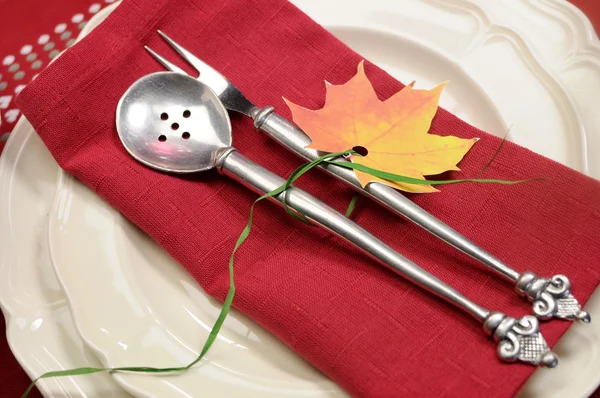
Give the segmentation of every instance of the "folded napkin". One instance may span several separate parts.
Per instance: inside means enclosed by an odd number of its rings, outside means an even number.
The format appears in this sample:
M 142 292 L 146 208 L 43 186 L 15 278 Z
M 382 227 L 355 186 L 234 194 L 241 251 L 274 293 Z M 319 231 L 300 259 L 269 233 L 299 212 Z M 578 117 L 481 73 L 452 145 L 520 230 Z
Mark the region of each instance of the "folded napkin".
M 228 288 L 227 263 L 236 239 L 247 220 L 249 208 L 256 195 L 214 172 L 181 177 L 156 172 L 134 161 L 121 146 L 115 127 L 115 107 L 126 88 L 142 75 L 163 69 L 142 49 L 144 44 L 178 59 L 155 32 L 160 28 L 224 74 L 257 105 L 274 105 L 283 116 L 290 116 L 281 96 L 313 109 L 323 106 L 326 80 L 339 85 L 355 74 L 360 57 L 286 0 L 126 0 L 92 33 L 58 59 L 21 93 L 17 102 L 61 166 L 86 184 L 151 236 L 191 273 L 207 293 L 223 301 Z M 233 305 L 269 330 L 349 392 L 358 397 L 433 396 L 475 396 L 504 397 L 514 395 L 535 369 L 527 365 L 502 363 L 496 356 L 496 346 L 473 319 L 393 274 L 333 235 L 293 220 L 273 204 L 261 204 L 255 218 L 255 229 L 236 257 L 237 295 Z M 596 243 L 600 232 L 600 183 L 518 146 L 507 143 L 486 173 L 489 177 L 511 179 L 544 176 L 551 179 L 518 185 L 468 184 L 441 187 L 441 193 L 410 196 L 416 202 L 520 271 L 530 270 L 549 276 L 563 272 L 571 278 L 576 296 L 584 303 L 600 281 Z M 472 260 L 377 205 L 363 199 L 354 218 L 367 229 L 480 304 L 516 317 L 532 311 L 530 305 L 512 292 L 512 286 Z M 302 163 L 253 129 L 251 120 L 232 115 L 234 144 L 242 153 L 283 176 Z M 492 157 L 500 141 L 440 109 L 432 124 L 432 134 L 482 137 L 461 164 L 462 176 L 474 176 Z M 323 173 L 314 170 L 299 185 L 343 210 L 353 193 Z M 404 86 L 368 61 L 365 70 L 383 100 Z M 556 321 L 541 326 L 549 343 L 554 344 L 571 323 Z

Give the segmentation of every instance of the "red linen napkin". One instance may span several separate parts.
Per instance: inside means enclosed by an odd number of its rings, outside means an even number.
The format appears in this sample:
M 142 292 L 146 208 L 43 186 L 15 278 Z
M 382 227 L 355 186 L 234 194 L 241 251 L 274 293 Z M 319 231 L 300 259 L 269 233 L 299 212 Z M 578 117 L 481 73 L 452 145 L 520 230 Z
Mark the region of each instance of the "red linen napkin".
M 595 30 L 597 35 L 600 34 L 600 2 L 592 0 L 570 0 L 570 3 L 577 7 L 584 13 L 591 23 Z
M 324 79 L 338 85 L 352 77 L 361 58 L 285 0 L 213 0 L 125 0 L 98 29 L 66 52 L 19 95 L 18 103 L 61 166 L 81 180 L 150 235 L 180 262 L 209 294 L 223 300 L 228 287 L 227 262 L 236 239 L 247 220 L 249 208 L 256 195 L 212 171 L 185 178 L 163 174 L 141 166 L 124 151 L 115 129 L 115 110 L 118 99 L 131 83 L 144 74 L 163 69 L 142 49 L 144 44 L 178 59 L 156 33 L 158 27 L 226 75 L 257 105 L 274 105 L 283 116 L 290 117 L 281 96 L 308 107 L 322 107 L 325 96 Z M 271 331 L 354 396 L 365 397 L 428 396 L 478 396 L 501 397 L 514 395 L 535 368 L 527 365 L 506 365 L 496 358 L 496 346 L 473 319 L 387 271 L 334 236 L 295 221 L 273 204 L 260 204 L 253 233 L 236 257 L 237 295 L 233 305 Z M 508 143 L 486 173 L 489 177 L 511 179 L 545 176 L 551 180 L 512 186 L 470 184 L 442 187 L 442 193 L 411 196 L 416 202 L 518 270 L 530 270 L 549 276 L 563 272 L 571 278 L 576 297 L 584 303 L 600 280 L 597 251 L 600 232 L 600 183 L 515 145 Z M 423 231 L 364 199 L 354 219 L 392 246 L 484 306 L 516 316 L 531 312 L 530 304 L 513 294 L 513 286 Z M 301 162 L 253 129 L 251 120 L 233 115 L 234 145 L 243 153 L 281 175 L 286 175 Z M 432 127 L 432 133 L 482 138 L 461 164 L 463 176 L 474 176 L 494 154 L 500 140 L 470 126 L 440 108 Z M 353 194 L 326 174 L 314 171 L 299 184 L 342 210 Z M 399 90 L 403 85 L 368 62 L 365 70 L 383 100 Z M 546 339 L 553 345 L 571 323 L 556 321 L 542 325 Z

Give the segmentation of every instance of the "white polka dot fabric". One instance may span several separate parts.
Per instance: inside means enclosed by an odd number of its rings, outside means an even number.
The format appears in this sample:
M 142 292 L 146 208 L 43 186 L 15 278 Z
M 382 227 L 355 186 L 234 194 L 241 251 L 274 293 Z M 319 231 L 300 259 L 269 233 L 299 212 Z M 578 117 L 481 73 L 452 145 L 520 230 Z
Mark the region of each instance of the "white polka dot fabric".
M 80 31 L 91 17 L 106 5 L 114 2 L 114 0 L 70 0 L 53 6 L 52 17 L 48 17 L 49 10 L 39 5 L 40 21 L 38 32 L 24 32 L 19 29 L 6 29 L 14 35 L 6 42 L 0 39 L 0 154 L 8 137 L 21 113 L 14 104 L 14 98 L 25 88 L 26 84 L 34 79 L 44 67 L 62 51 L 73 45 Z M 16 15 L 10 21 L 18 26 L 20 15 Z M 0 25 L 2 25 L 2 5 L 0 3 Z M 42 1 L 36 0 L 20 0 L 29 2 Z M 36 17 L 28 14 L 27 19 Z

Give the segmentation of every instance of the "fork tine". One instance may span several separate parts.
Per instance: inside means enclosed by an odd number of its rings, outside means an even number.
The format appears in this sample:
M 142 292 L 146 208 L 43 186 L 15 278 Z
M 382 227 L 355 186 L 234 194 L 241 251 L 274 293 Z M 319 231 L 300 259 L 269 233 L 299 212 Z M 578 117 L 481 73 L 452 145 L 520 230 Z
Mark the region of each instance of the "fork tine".
M 165 58 L 163 57 L 147 46 L 143 46 L 150 54 L 153 57 L 161 64 L 167 69 L 173 72 L 182 73 L 180 74 L 188 75 L 185 71 L 169 61 Z
M 242 113 L 251 117 L 251 110 L 256 107 L 249 101 L 244 96 L 229 80 L 218 71 L 194 55 L 158 29 L 158 34 L 183 58 L 193 67 L 198 71 L 200 75 L 197 79 L 212 89 L 225 105 L 227 109 Z M 159 61 L 169 69 L 175 68 L 180 69 L 160 57 L 153 54 Z
M 202 75 L 204 69 L 211 68 L 190 52 L 176 42 L 167 35 L 160 30 L 157 30 L 158 34 L 170 45 L 191 65 Z

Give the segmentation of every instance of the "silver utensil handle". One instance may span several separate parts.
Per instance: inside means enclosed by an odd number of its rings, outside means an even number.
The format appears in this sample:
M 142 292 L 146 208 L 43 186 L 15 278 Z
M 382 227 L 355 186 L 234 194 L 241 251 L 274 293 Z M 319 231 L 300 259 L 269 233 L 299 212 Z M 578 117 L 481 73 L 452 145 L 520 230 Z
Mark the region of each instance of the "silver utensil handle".
M 310 220 L 352 243 L 385 266 L 420 286 L 454 304 L 482 322 L 489 314 L 489 311 L 479 306 L 466 298 L 458 292 L 403 256 L 355 223 L 343 215 L 306 192 L 296 187 L 291 187 L 286 191 L 273 199 L 280 203 L 285 198 L 287 204 Z M 284 184 L 285 180 L 246 158 L 234 149 L 225 158 L 219 168 L 222 173 L 260 194 L 274 190 Z
M 456 248 L 484 264 L 508 280 L 516 283 L 516 292 L 533 302 L 533 310 L 536 316 L 544 320 L 556 318 L 590 322 L 590 315 L 583 310 L 571 293 L 569 279 L 563 275 L 556 275 L 551 278 L 542 278 L 531 272 L 520 273 L 508 266 L 491 254 L 475 244 L 455 230 L 432 215 L 393 188 L 381 183 L 374 182 L 362 187 L 353 170 L 330 164 L 325 164 L 320 166 L 333 176 L 349 184 L 355 190 L 369 197 L 392 211 L 401 215 Z M 286 148 L 305 160 L 313 160 L 324 154 L 306 147 L 313 141 L 293 123 L 276 114 L 273 107 L 257 108 L 251 113 L 255 126 Z M 337 161 L 346 161 L 341 158 Z
M 519 273 L 506 265 L 492 255 L 476 245 L 458 232 L 429 213 L 393 188 L 381 183 L 370 183 L 363 189 L 353 170 L 329 164 L 321 167 L 335 177 L 349 184 L 356 190 L 373 199 L 392 211 L 398 213 L 458 249 L 487 265 L 510 281 L 517 281 Z M 306 160 L 313 160 L 324 154 L 316 150 L 307 147 L 312 141 L 304 132 L 291 122 L 273 112 L 272 108 L 266 107 L 258 115 L 263 117 L 255 119 L 259 129 L 296 154 Z M 335 161 L 346 161 L 341 158 Z
M 526 316 L 518 320 L 497 312 L 491 312 L 470 300 L 457 291 L 400 254 L 354 222 L 308 193 L 296 187 L 291 188 L 273 198 L 276 202 L 281 203 L 284 197 L 287 204 L 313 222 L 348 241 L 379 262 L 399 275 L 459 308 L 484 324 L 484 330 L 498 342 L 498 354 L 504 360 L 511 362 L 517 360 L 552 367 L 557 364 L 557 358 L 550 350 L 541 336 L 537 319 L 532 316 Z M 242 155 L 233 148 L 227 148 L 216 155 L 215 164 L 219 172 L 237 181 L 259 194 L 269 192 L 283 185 L 285 180 Z M 533 342 L 532 337 L 539 338 L 537 342 Z

